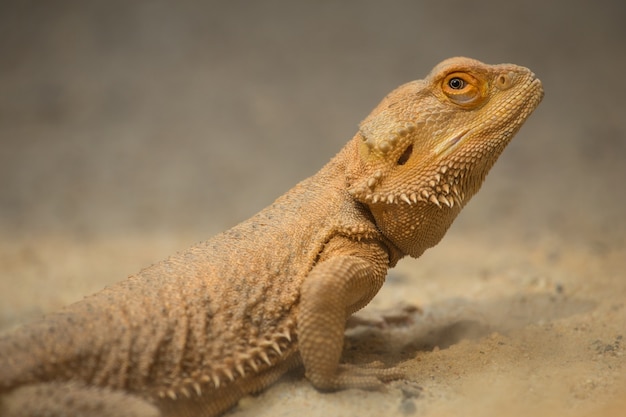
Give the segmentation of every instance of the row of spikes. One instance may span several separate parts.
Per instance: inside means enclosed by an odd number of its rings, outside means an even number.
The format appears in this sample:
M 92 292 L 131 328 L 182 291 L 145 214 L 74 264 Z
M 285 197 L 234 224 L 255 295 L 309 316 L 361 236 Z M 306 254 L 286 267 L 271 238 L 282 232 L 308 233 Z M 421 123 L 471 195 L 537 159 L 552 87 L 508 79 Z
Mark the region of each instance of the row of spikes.
M 464 170 L 454 161 L 452 166 L 444 165 L 440 166 L 438 170 L 428 182 L 429 189 L 424 188 L 418 191 L 407 191 L 402 193 L 396 194 L 391 193 L 387 194 L 375 193 L 374 190 L 383 176 L 380 170 L 376 171 L 373 176 L 368 179 L 365 185 L 351 190 L 352 194 L 356 197 L 359 197 L 372 204 L 380 203 L 395 204 L 403 202 L 409 205 L 414 204 L 420 201 L 425 202 L 429 201 L 441 208 L 441 204 L 451 208 L 456 204 L 462 203 L 465 197 L 464 193 L 459 187 L 460 180 L 464 177 Z
M 198 396 L 202 396 L 202 384 L 212 383 L 214 389 L 218 389 L 224 385 L 246 376 L 246 371 L 256 373 L 263 369 L 274 365 L 283 354 L 283 350 L 293 341 L 292 332 L 295 325 L 288 325 L 286 330 L 275 334 L 274 340 L 264 340 L 257 346 L 251 349 L 248 353 L 240 354 L 233 362 L 233 366 L 223 366 L 216 367 L 210 375 L 206 374 L 191 378 L 185 378 L 179 387 L 172 387 L 160 390 L 157 395 L 162 399 L 169 398 L 173 400 L 177 400 L 180 394 L 187 398 L 191 398 L 193 392 Z
M 415 204 L 419 202 L 430 202 L 441 208 L 442 204 L 450 208 L 454 207 L 455 204 L 461 204 L 464 199 L 464 193 L 460 191 L 457 185 L 452 185 L 444 184 L 440 189 L 444 192 L 438 193 L 433 190 L 422 189 L 418 192 L 382 195 L 380 194 L 368 194 L 363 198 L 369 203 L 374 204 L 379 203 L 396 204 L 403 202 L 409 205 Z

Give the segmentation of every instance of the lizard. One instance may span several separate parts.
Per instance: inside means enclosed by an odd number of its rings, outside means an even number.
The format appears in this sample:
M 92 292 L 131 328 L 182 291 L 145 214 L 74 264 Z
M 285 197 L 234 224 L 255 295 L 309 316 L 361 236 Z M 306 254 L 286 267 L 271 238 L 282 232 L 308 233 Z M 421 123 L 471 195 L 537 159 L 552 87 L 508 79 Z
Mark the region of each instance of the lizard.
M 359 125 L 356 135 L 316 174 L 304 180 L 259 213 L 236 226 L 75 303 L 0 336 L 0 416 L 66 415 L 117 416 L 217 416 L 232 408 L 243 396 L 259 392 L 290 370 L 300 368 L 314 387 L 324 392 L 349 388 L 380 389 L 388 381 L 406 377 L 401 366 L 382 368 L 340 363 L 347 318 L 369 303 L 383 285 L 387 271 L 405 256 L 417 257 L 440 241 L 455 218 L 476 192 L 501 153 L 544 96 L 542 84 L 530 69 L 512 64 L 488 65 L 474 59 L 457 57 L 440 62 L 424 79 L 409 82 L 390 92 Z

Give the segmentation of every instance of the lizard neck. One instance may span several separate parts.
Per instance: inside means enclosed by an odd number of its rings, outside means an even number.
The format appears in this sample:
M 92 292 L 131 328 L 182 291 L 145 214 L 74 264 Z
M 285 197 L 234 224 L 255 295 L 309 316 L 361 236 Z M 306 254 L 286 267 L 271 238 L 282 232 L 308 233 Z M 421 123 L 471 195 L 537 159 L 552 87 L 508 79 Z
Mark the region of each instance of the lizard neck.
M 462 208 L 464 204 L 457 204 L 451 207 L 443 206 L 438 207 L 430 201 L 416 201 L 410 205 L 398 200 L 390 202 L 385 199 L 374 201 L 360 201 L 375 225 L 387 242 L 390 259 L 398 260 L 407 255 L 418 258 L 427 249 L 435 245 L 441 240 L 451 224 Z M 352 188 L 355 182 L 366 169 L 359 153 L 359 139 L 357 135 L 342 151 L 343 156 L 341 159 L 346 163 L 346 188 Z
M 421 256 L 425 250 L 436 245 L 441 240 L 461 209 L 461 205 L 452 207 L 437 207 L 436 205 L 423 203 L 412 206 L 405 205 L 383 204 L 372 205 L 370 209 L 377 226 L 385 237 L 389 240 L 405 255 L 416 257 Z

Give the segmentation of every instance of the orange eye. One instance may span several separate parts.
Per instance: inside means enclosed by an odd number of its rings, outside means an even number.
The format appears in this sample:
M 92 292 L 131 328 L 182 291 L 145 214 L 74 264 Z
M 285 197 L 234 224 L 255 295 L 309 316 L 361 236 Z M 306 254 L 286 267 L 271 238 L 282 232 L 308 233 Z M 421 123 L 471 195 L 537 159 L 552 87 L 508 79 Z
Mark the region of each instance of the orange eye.
M 479 80 L 470 74 L 462 72 L 455 72 L 446 76 L 443 80 L 441 88 L 445 95 L 455 104 L 465 107 L 472 107 L 481 103 L 484 99 L 481 89 L 481 84 Z

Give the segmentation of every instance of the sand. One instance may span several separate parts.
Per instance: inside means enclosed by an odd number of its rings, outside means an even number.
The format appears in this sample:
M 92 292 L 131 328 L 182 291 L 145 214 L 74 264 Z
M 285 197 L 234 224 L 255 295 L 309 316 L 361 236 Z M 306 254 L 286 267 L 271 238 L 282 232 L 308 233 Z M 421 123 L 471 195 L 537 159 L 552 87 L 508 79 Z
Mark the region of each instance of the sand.
M 320 394 L 298 374 L 288 376 L 257 397 L 246 398 L 232 412 L 232 416 L 453 416 L 583 415 L 616 416 L 626 415 L 626 190 L 626 98 L 623 8 L 619 2 L 544 2 L 532 0 L 518 3 L 444 1 L 421 5 L 411 1 L 319 3 L 277 1 L 253 3 L 78 2 L 58 1 L 54 5 L 2 2 L 0 10 L 0 330 L 5 330 L 79 299 L 173 253 L 244 220 L 323 165 L 354 134 L 356 125 L 391 88 L 424 75 L 440 60 L 458 54 L 492 63 L 511 62 L 531 67 L 544 83 L 547 97 L 502 156 L 486 182 L 441 243 L 419 259 L 405 259 L 390 274 L 384 288 L 360 316 L 378 324 L 348 329 L 344 361 L 361 364 L 373 362 L 407 368 L 409 380 L 390 383 L 385 392 L 346 391 Z

